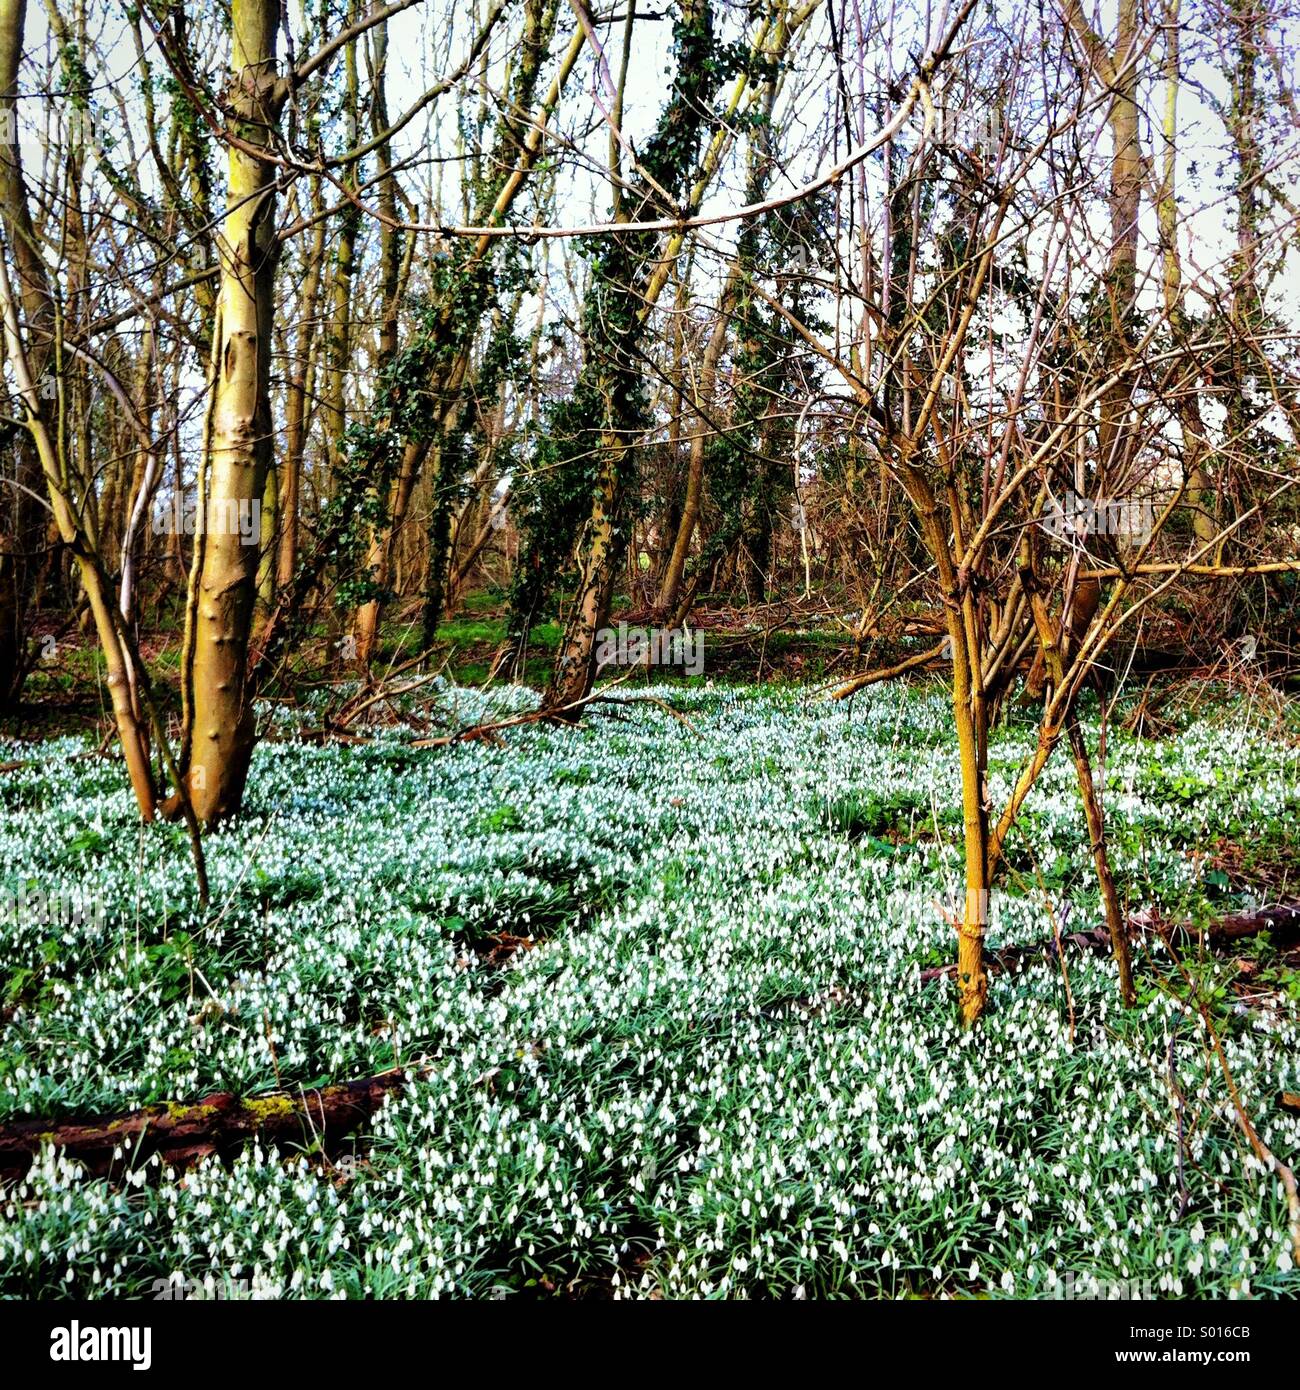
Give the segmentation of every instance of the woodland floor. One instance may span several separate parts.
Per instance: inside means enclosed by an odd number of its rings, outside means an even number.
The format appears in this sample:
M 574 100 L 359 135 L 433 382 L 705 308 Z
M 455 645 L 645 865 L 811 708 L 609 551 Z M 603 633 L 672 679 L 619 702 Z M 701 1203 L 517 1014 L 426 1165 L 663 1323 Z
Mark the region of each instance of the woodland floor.
M 1139 1005 L 1120 1008 L 1109 958 L 1093 942 L 1098 906 L 1069 762 L 1051 764 L 1011 845 L 1009 881 L 992 901 L 990 1006 L 977 1031 L 958 1028 L 948 976 L 960 867 L 957 774 L 943 689 L 889 685 L 833 705 L 800 686 L 623 685 L 574 729 L 529 723 L 474 742 L 413 750 L 411 738 L 532 708 L 528 689 L 471 689 L 440 681 L 419 690 L 409 720 L 352 732 L 361 742 L 308 741 L 332 692 L 303 707 L 269 706 L 244 818 L 207 839 L 212 905 L 200 911 L 182 830 L 139 825 L 119 767 L 84 736 L 0 743 L 0 893 L 39 889 L 78 919 L 54 924 L 12 901 L 0 924 L 0 1145 L 34 1129 L 52 1135 L 154 1104 L 154 1129 L 201 1127 L 227 1092 L 271 1139 L 224 1144 L 208 1159 L 163 1150 L 132 1121 L 95 1176 L 47 1145 L 0 1192 L 0 1294 L 149 1295 L 157 1280 L 185 1276 L 226 1295 L 849 1296 L 1081 1296 L 1085 1293 L 1300 1296 L 1279 1182 L 1251 1159 L 1202 1020 L 1204 1004 L 1245 1107 L 1274 1154 L 1300 1162 L 1300 1117 L 1282 1099 L 1300 1091 L 1300 979 L 1295 936 L 1278 931 L 1209 951 L 1195 931 L 1246 902 L 1300 899 L 1300 722 L 1202 689 L 1194 711 L 1172 701 L 1135 733 L 1110 725 L 1102 776 L 1114 866 L 1137 931 Z M 319 1088 L 391 1073 L 374 1117 L 337 1125 Z M 1034 734 L 1015 712 L 992 748 L 993 800 L 1003 799 Z M 1182 970 L 1159 934 L 1171 923 Z
M 653 680 L 687 685 L 836 682 L 862 667 L 894 661 L 933 644 L 937 630 L 933 613 L 918 609 L 897 614 L 886 632 L 865 640 L 855 655 L 852 640 L 858 617 L 847 597 L 838 606 L 821 599 L 780 601 L 753 607 L 736 596 L 717 595 L 700 602 L 692 613 L 691 628 L 699 637 L 706 676 L 690 676 L 671 666 L 638 673 L 634 682 L 645 687 Z M 44 739 L 56 734 L 107 728 L 108 706 L 98 645 L 71 625 L 48 620 L 37 625 L 35 637 L 47 653 L 38 660 L 26 684 L 22 704 L 0 720 L 0 738 Z M 432 663 L 460 686 L 484 685 L 506 632 L 507 598 L 499 589 L 467 594 L 455 614 L 440 626 Z M 178 713 L 180 705 L 176 676 L 181 644 L 180 614 L 171 610 L 147 613 L 140 641 L 163 706 Z M 293 700 L 304 690 L 333 687 L 348 671 L 341 654 L 342 632 L 321 626 L 306 638 L 292 674 Z M 420 655 L 421 614 L 418 602 L 392 614 L 374 670 L 377 678 Z M 548 620 L 533 627 L 524 683 L 539 688 L 547 683 L 561 636 L 560 623 Z M 611 623 L 650 624 L 654 618 L 624 595 Z

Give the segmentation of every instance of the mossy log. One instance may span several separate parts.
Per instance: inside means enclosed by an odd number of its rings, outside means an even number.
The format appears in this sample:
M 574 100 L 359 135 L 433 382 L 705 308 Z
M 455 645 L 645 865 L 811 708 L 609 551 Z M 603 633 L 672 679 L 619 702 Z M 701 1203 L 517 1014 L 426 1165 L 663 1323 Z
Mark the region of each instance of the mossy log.
M 0 1126 L 0 1178 L 7 1181 L 22 1177 L 43 1145 L 51 1144 L 65 1156 L 82 1164 L 91 1176 L 113 1176 L 157 1153 L 167 1165 L 180 1169 L 212 1155 L 230 1156 L 255 1137 L 265 1144 L 322 1148 L 328 1155 L 332 1145 L 361 1126 L 379 1109 L 388 1094 L 405 1084 L 406 1072 L 395 1070 L 366 1078 L 292 1094 L 283 1093 L 244 1099 L 227 1092 L 215 1092 L 192 1104 L 162 1103 L 100 1119 L 58 1122 L 45 1119 L 23 1120 Z

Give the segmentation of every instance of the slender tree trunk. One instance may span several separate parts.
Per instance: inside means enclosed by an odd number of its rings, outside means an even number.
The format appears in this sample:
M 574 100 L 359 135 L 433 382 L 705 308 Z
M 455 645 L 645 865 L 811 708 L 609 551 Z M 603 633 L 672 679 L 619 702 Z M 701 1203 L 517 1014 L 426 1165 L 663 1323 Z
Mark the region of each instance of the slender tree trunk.
M 588 361 L 602 415 L 595 477 L 585 529 L 585 546 L 579 587 L 567 622 L 545 703 L 560 710 L 588 696 L 595 675 L 597 634 L 608 618 L 618 564 L 628 541 L 628 511 L 638 429 L 632 382 L 639 369 L 635 361 L 639 340 L 682 248 L 683 238 L 674 234 L 658 256 L 644 240 L 615 241 L 593 284 L 597 318 L 610 321 L 587 345 Z M 652 141 L 669 153 L 659 169 L 655 185 L 666 179 L 676 198 L 685 187 L 684 207 L 697 207 L 714 172 L 721 145 L 710 144 L 693 187 L 689 179 L 694 161 L 689 154 L 701 129 L 703 109 L 695 90 L 706 80 L 706 68 L 712 49 L 712 14 L 708 0 L 691 0 L 683 5 L 674 84 Z M 635 189 L 642 206 L 650 197 L 649 171 Z M 633 199 L 622 196 L 620 216 L 633 221 Z M 739 102 L 739 86 L 731 104 Z
M 402 287 L 409 271 L 413 237 L 404 258 L 402 233 L 394 225 L 398 214 L 396 181 L 391 171 L 391 142 L 380 137 L 389 125 L 386 91 L 388 34 L 386 21 L 375 28 L 371 35 L 372 133 L 379 141 L 376 150 L 379 207 L 387 220 L 379 224 L 380 299 L 375 361 L 376 372 L 381 372 L 398 351 L 398 316 Z M 380 602 L 377 598 L 359 606 L 354 626 L 358 666 L 368 672 L 377 645 Z M 366 564 L 380 586 L 385 589 L 390 581 L 393 532 L 377 526 L 371 530 Z M 415 458 L 408 445 L 403 457 L 403 466 L 391 492 L 390 515 L 404 520 L 415 472 Z
M 524 9 L 524 32 L 509 105 L 496 122 L 486 197 L 472 214 L 479 226 L 503 222 L 542 152 L 547 125 L 586 41 L 579 25 L 538 108 L 531 107 L 554 31 L 558 8 L 538 0 L 527 0 Z M 390 582 L 409 501 L 425 459 L 431 456 L 440 464 L 446 451 L 423 444 L 409 444 L 388 498 L 389 508 L 386 525 L 376 528 L 367 545 L 367 563 L 376 585 L 382 592 Z M 469 346 L 461 341 L 447 305 L 443 331 L 452 353 L 450 361 L 440 362 L 428 385 L 431 397 L 440 403 L 442 418 L 437 430 L 444 434 L 450 427 L 469 372 Z M 382 614 L 382 597 L 359 606 L 354 625 L 358 663 L 364 670 L 373 658 Z M 437 476 L 431 488 L 435 512 L 430 521 L 430 566 L 441 565 L 446 557 L 439 541 L 446 518 L 436 510 L 451 501 Z M 495 252 L 495 239 L 481 236 L 473 245 L 459 273 L 462 286 L 472 286 Z M 425 631 L 436 627 L 448 576 L 431 568 L 426 585 Z
M 25 0 L 0 0 L 0 109 L 13 138 L 0 143 L 0 210 L 17 279 L 16 291 L 27 331 L 27 357 L 34 381 L 41 390 L 54 330 L 54 306 L 30 214 L 17 134 L 19 71 L 22 59 L 26 6 Z M 27 670 L 26 617 L 39 599 L 45 568 L 37 563 L 46 549 L 48 533 L 45 517 L 33 497 L 44 492 L 41 463 L 29 433 L 19 432 L 12 445 L 16 487 L 4 487 L 0 503 L 0 639 L 0 706 L 17 697 Z
M 1076 713 L 1072 711 L 1067 719 L 1067 730 L 1076 769 L 1076 776 L 1084 808 L 1094 866 L 1098 881 L 1112 949 L 1118 972 L 1121 997 L 1126 1006 L 1131 1006 L 1136 1000 L 1127 930 L 1110 866 L 1106 847 L 1102 807 L 1095 787 L 1086 741 Z
M 695 433 L 691 441 L 685 494 L 680 522 L 662 583 L 657 606 L 660 612 L 671 612 L 678 600 L 687 559 L 699 518 L 703 493 L 704 462 L 708 437 L 705 421 L 697 415 Z M 697 405 L 704 405 L 711 410 L 714 404 L 717 369 L 725 344 L 738 272 L 733 268 L 718 306 L 718 317 L 708 342 L 700 368 Z
M 1186 344 L 1190 335 L 1189 317 L 1183 303 L 1176 186 L 1178 96 L 1181 82 L 1179 33 L 1181 0 L 1168 0 L 1166 17 L 1164 156 L 1157 211 L 1163 254 L 1163 283 L 1165 310 L 1174 333 Z M 1177 412 L 1182 436 L 1183 468 L 1195 537 L 1203 543 L 1212 541 L 1218 530 L 1214 514 L 1214 499 L 1204 467 L 1207 438 L 1199 406 L 1199 395 L 1189 382 L 1177 393 Z
M 1262 113 L 1257 68 L 1264 33 L 1265 11 L 1262 0 L 1230 0 L 1231 30 L 1236 49 L 1236 64 L 1232 73 L 1229 130 L 1236 161 L 1236 249 L 1232 262 L 1232 291 L 1231 312 L 1233 339 L 1226 396 L 1228 456 L 1235 461 L 1231 471 L 1231 494 L 1235 513 L 1249 508 L 1256 483 L 1252 466 L 1256 458 L 1254 435 L 1259 409 L 1251 404 L 1249 390 L 1264 320 L 1259 284 L 1260 186 L 1265 161 L 1261 145 Z M 1225 539 L 1216 550 L 1215 563 L 1222 563 L 1231 542 Z
M 590 692 L 595 673 L 596 633 L 608 616 L 617 565 L 619 539 L 616 528 L 623 469 L 630 447 L 624 438 L 607 433 L 602 436 L 599 447 L 600 464 L 592 501 L 586 552 L 579 586 L 567 624 L 547 702 L 558 709 L 583 699 Z
M 286 392 L 285 411 L 285 450 L 279 510 L 277 569 L 277 588 L 285 588 L 291 581 L 298 563 L 299 502 L 309 414 L 308 403 L 314 392 L 316 348 L 316 314 L 320 295 L 325 242 L 325 221 L 318 221 L 312 246 L 307 258 L 306 277 L 302 295 L 295 364 Z M 319 178 L 313 180 L 312 208 L 316 209 L 320 199 Z
M 143 820 L 154 818 L 156 801 L 147 735 L 137 713 L 130 659 L 119 632 L 117 608 L 90 537 L 83 526 L 68 490 L 66 457 L 47 425 L 42 400 L 28 363 L 6 265 L 0 262 L 0 296 L 7 356 L 16 376 L 27 417 L 26 422 L 39 458 L 59 535 L 73 557 L 105 662 L 107 686 L 128 774 Z
M 906 442 L 902 447 L 902 466 L 936 566 L 944 601 L 949 645 L 953 653 L 952 702 L 958 744 L 962 799 L 965 897 L 958 930 L 957 980 L 959 1008 L 963 1022 L 971 1026 L 983 1014 L 989 985 L 983 951 L 988 912 L 990 865 L 987 795 L 987 730 L 982 714 L 980 652 L 973 639 L 973 626 L 967 621 L 970 598 L 959 595 L 946 523 L 941 518 L 932 493 L 911 464 L 916 447 Z
M 982 951 L 987 917 L 989 881 L 987 813 L 985 799 L 985 753 L 971 707 L 972 669 L 960 615 L 949 609 L 949 634 L 954 654 L 952 697 L 957 736 L 961 777 L 965 879 L 965 898 L 958 930 L 957 982 L 959 1006 L 963 1022 L 971 1025 L 981 1017 L 987 1000 L 988 980 Z

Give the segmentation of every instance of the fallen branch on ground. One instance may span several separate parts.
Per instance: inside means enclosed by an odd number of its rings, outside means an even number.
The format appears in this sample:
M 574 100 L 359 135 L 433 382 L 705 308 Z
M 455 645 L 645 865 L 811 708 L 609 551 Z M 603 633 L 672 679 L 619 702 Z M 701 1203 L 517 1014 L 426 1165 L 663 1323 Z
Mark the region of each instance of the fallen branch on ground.
M 114 1168 L 135 1167 L 154 1153 L 172 1167 L 181 1169 L 214 1154 L 231 1154 L 252 1139 L 284 1145 L 329 1145 L 359 1128 L 378 1110 L 389 1094 L 405 1085 L 413 1070 L 398 1068 L 371 1077 L 310 1090 L 240 1100 L 228 1092 L 215 1092 L 188 1106 L 165 1102 L 101 1120 L 54 1122 L 47 1119 L 23 1120 L 0 1126 L 0 1179 L 20 1179 L 44 1144 L 53 1145 L 65 1157 L 83 1164 L 92 1176 L 108 1176 Z
M 1289 903 L 1270 905 L 1248 912 L 1229 915 L 1213 923 L 1210 928 L 1211 939 L 1218 940 L 1238 939 L 1251 936 L 1270 929 L 1288 930 L 1300 926 L 1300 904 Z
M 949 640 L 946 638 L 925 652 L 915 654 L 891 666 L 863 673 L 852 678 L 832 692 L 830 698 L 835 701 L 843 699 L 870 685 L 892 679 L 941 658 Z
M 1300 904 L 1277 904 L 1250 912 L 1230 915 L 1209 925 L 1208 934 L 1212 942 L 1237 940 L 1271 928 L 1288 929 L 1300 926 Z M 1054 955 L 1055 942 L 1048 938 L 1041 942 L 1011 945 L 986 953 L 987 964 L 994 969 L 1005 969 L 1035 955 Z M 1109 937 L 1104 928 L 1099 927 L 1088 932 L 1078 931 L 1062 935 L 1061 940 L 1081 949 L 1107 952 L 1110 947 Z M 1141 912 L 1130 917 L 1127 924 L 1130 930 L 1135 928 L 1160 931 L 1193 929 L 1176 923 L 1164 923 L 1152 912 Z M 923 983 L 954 974 L 957 967 L 954 963 L 922 970 L 920 978 Z

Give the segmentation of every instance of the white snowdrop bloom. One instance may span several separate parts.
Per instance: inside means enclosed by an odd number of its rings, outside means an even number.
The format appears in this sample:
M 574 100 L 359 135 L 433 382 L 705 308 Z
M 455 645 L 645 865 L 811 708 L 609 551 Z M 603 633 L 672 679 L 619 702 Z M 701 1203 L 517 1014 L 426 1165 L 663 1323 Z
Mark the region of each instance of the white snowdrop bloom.
M 929 1264 L 956 1225 L 965 1235 L 949 1265 L 997 1263 L 997 1293 L 1058 1285 L 1056 1268 L 1110 1270 L 1217 1298 L 1249 1279 L 1264 1297 L 1300 1291 L 1278 1253 L 1286 1245 L 1283 1200 L 1239 1162 L 1234 1116 L 1189 1135 L 1182 1168 L 1198 1221 L 1178 1245 L 1179 1155 L 1166 1129 L 1168 1044 L 1188 1022 L 1164 994 L 1118 1019 L 1109 960 L 1071 954 L 1075 1038 L 1060 997 L 1060 971 L 1044 959 L 992 979 L 993 1007 L 976 1033 L 956 1028 L 944 982 L 920 983 L 922 969 L 951 960 L 952 933 L 935 906 L 961 879 L 957 787 L 943 692 L 879 690 L 845 705 L 806 705 L 796 692 L 663 689 L 700 734 L 650 705 L 598 712 L 578 731 L 521 726 L 496 745 L 457 746 L 416 757 L 401 727 L 348 751 L 274 742 L 258 748 L 247 819 L 209 838 L 213 897 L 230 905 L 208 941 L 183 856 L 163 835 L 140 835 L 117 785 L 71 742 L 45 766 L 0 783 L 0 794 L 23 796 L 24 823 L 0 817 L 0 880 L 34 869 L 42 845 L 97 822 L 107 911 L 104 937 L 70 931 L 66 959 L 39 1032 L 17 1014 L 3 1105 L 43 1115 L 68 1101 L 118 1109 L 140 1095 L 194 1097 L 228 1085 L 253 1096 L 277 1087 L 265 1019 L 287 1084 L 411 1068 L 357 1147 L 364 1160 L 341 1184 L 305 1164 L 262 1149 L 182 1176 L 142 1166 L 111 1196 L 56 1159 L 40 1159 L 0 1230 L 0 1289 L 41 1287 L 33 1249 L 68 1250 L 74 1285 L 114 1295 L 139 1279 L 137 1241 L 166 1263 L 244 1263 L 268 1289 L 464 1297 L 520 1288 L 539 1266 L 565 1279 L 580 1266 L 625 1297 L 823 1293 L 833 1278 L 867 1296 L 897 1293 L 893 1272 Z M 1229 722 L 1156 745 L 1109 733 L 1116 873 L 1169 894 L 1193 891 L 1198 878 L 1161 798 L 1171 776 L 1203 786 L 1187 836 L 1242 815 L 1243 790 L 1214 785 L 1238 738 L 1261 797 L 1245 822 L 1283 820 L 1300 809 L 1293 753 Z M 1049 766 L 1026 808 L 1077 921 L 1097 908 L 1067 760 Z M 1296 1011 L 1281 1008 L 1265 1030 L 1244 1019 L 1223 1042 L 1246 1103 L 1300 1084 Z M 143 947 L 185 929 L 225 1013 L 197 1028 L 134 946 L 137 920 Z M 449 692 L 449 720 L 470 722 L 536 706 L 534 694 L 513 689 Z M 1044 940 L 1042 910 L 1011 895 L 990 933 L 996 946 Z M 1016 727 L 993 735 L 989 782 L 1004 795 L 1027 749 Z M 1178 1076 L 1189 1096 L 1214 1081 L 1180 1042 Z M 0 960 L 28 958 L 40 943 L 0 928 Z M 505 933 L 533 944 L 489 965 L 478 950 Z M 123 1252 L 122 1271 L 90 1257 L 108 1229 Z M 1300 1125 L 1282 1116 L 1274 1147 L 1300 1148 Z

